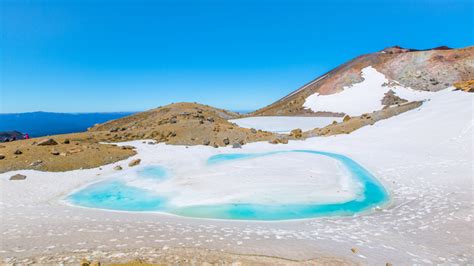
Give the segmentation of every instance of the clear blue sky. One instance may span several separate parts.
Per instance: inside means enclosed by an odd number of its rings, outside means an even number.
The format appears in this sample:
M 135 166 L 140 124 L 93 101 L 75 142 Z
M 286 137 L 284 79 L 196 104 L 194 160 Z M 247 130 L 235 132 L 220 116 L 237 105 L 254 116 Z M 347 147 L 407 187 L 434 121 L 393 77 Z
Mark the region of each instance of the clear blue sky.
M 194 101 L 235 110 L 257 109 L 274 101 L 326 71 L 360 54 L 374 52 L 393 45 L 422 49 L 443 45 L 462 47 L 473 45 L 474 11 L 473 0 L 363 1 L 300 1 L 296 0 L 280 1 L 236 1 L 232 0 L 194 1 L 119 1 L 65 0 L 49 1 L 1 0 L 0 57 L 0 113 L 33 111 L 78 112 L 111 111 L 140 111 L 177 101 Z

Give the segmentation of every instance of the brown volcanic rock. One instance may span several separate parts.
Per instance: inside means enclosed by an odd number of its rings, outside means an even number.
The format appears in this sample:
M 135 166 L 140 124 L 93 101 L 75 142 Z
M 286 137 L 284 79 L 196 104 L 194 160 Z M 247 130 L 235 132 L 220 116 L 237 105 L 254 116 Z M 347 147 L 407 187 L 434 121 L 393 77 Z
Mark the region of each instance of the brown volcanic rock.
M 39 146 L 44 146 L 55 145 L 59 144 L 53 139 L 51 138 L 47 139 L 44 139 L 40 141 L 35 145 Z
M 474 80 L 469 80 L 467 81 L 457 82 L 453 85 L 456 89 L 461 90 L 467 92 L 474 92 Z
M 54 138 L 59 144 L 52 146 L 41 146 L 35 145 L 43 138 L 35 138 L 24 140 L 20 140 L 12 142 L 2 143 L 3 147 L 1 150 L 2 154 L 12 154 L 18 149 L 24 152 L 18 156 L 7 156 L 0 161 L 0 173 L 14 170 L 33 169 L 44 171 L 64 171 L 85 168 L 92 168 L 122 160 L 137 153 L 133 150 L 124 150 L 118 146 L 106 144 L 99 144 L 98 140 L 102 138 L 103 132 L 92 132 L 90 133 L 78 133 L 59 135 L 55 135 Z M 70 144 L 62 144 L 66 139 L 70 139 Z M 58 151 L 60 155 L 56 155 Z
M 421 106 L 423 102 L 416 101 L 404 103 L 386 108 L 369 114 L 365 114 L 345 120 L 341 123 L 333 124 L 327 126 L 323 128 L 317 128 L 309 131 L 303 132 L 303 137 L 325 136 L 329 136 L 341 134 L 348 134 L 360 128 L 368 125 L 372 125 L 381 120 L 387 119 L 405 112 L 412 110 Z
M 408 101 L 397 96 L 395 94 L 392 90 L 389 90 L 382 99 L 381 101 L 383 106 L 389 106 L 403 103 L 408 102 Z
M 130 161 L 128 165 L 130 167 L 132 167 L 140 164 L 141 163 L 141 159 L 135 159 L 131 161 Z
M 272 139 L 273 133 L 261 131 L 254 133 L 251 129 L 241 128 L 234 124 L 227 121 L 227 119 L 238 118 L 238 114 L 204 105 L 193 103 L 176 103 L 169 105 L 97 125 L 91 128 L 89 132 L 102 132 L 104 137 L 101 141 L 122 141 L 142 139 L 153 139 L 159 142 L 164 142 L 169 144 L 225 146 L 235 142 L 243 143 Z
M 26 176 L 21 174 L 16 174 L 12 176 L 8 179 L 11 180 L 25 180 L 26 178 Z
M 396 81 L 403 86 L 418 90 L 437 91 L 445 88 L 460 80 L 474 80 L 474 46 L 460 49 L 451 49 L 447 47 L 438 47 L 433 49 L 420 51 L 394 46 L 375 53 L 360 56 L 326 73 L 272 104 L 258 110 L 250 114 L 251 116 L 260 115 L 283 115 L 342 116 L 345 114 L 316 113 L 302 107 L 306 98 L 317 92 L 323 95 L 333 94 L 342 91 L 344 87 L 363 81 L 361 70 L 366 67 L 371 66 L 381 72 L 390 80 Z

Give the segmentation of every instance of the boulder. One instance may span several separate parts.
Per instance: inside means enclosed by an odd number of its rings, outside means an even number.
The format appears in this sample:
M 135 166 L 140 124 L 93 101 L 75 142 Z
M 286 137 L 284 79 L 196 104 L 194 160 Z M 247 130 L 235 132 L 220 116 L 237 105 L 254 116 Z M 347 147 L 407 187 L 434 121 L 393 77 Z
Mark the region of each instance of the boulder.
M 270 140 L 269 143 L 273 144 L 277 144 L 281 143 L 282 144 L 286 144 L 288 143 L 288 139 L 287 138 L 277 137 L 277 138 Z
M 90 263 L 91 265 L 91 261 L 89 261 L 86 259 L 81 259 L 80 263 L 78 264 L 81 266 L 91 266 Z
M 60 155 L 60 152 L 56 150 L 52 150 L 51 153 L 53 155 Z
M 298 128 L 299 129 L 295 129 L 291 131 L 290 136 L 291 136 L 295 138 L 301 138 L 302 136 L 302 130 Z
M 25 175 L 17 174 L 12 176 L 11 176 L 9 180 L 25 180 L 26 178 L 26 176 Z
M 232 148 L 242 148 L 242 145 L 238 142 L 236 142 L 232 144 Z
M 16 155 L 21 155 L 23 152 L 21 150 L 17 149 L 14 151 L 15 156 Z
M 389 90 L 389 91 L 385 93 L 383 98 L 382 98 L 381 102 L 383 106 L 388 106 L 395 105 L 408 102 L 406 99 L 403 99 L 397 96 L 393 90 Z
M 118 165 L 113 168 L 113 169 L 118 171 L 124 169 L 119 165 Z
M 121 146 L 121 149 L 127 150 L 131 150 L 135 149 L 135 147 L 130 145 L 123 145 L 125 146 Z
M 54 139 L 50 138 L 48 139 L 44 139 L 37 143 L 36 145 L 39 146 L 57 145 L 58 144 Z
M 33 162 L 29 165 L 33 167 L 34 167 L 38 166 L 44 162 L 41 160 L 37 160 Z
M 453 85 L 456 89 L 457 90 L 461 90 L 465 92 L 474 92 L 474 80 L 470 80 L 466 81 L 463 81 L 454 83 Z
M 131 161 L 130 161 L 128 165 L 128 166 L 132 167 L 140 164 L 141 160 L 142 159 L 135 159 Z
M 1 154 L 0 155 L 0 160 L 5 159 L 5 156 Z
M 350 120 L 352 118 L 348 115 L 345 115 L 343 118 L 343 122 L 346 122 Z
M 228 138 L 224 138 L 226 139 L 223 139 L 223 143 L 226 145 L 229 145 L 230 144 L 230 140 Z
M 63 144 L 70 144 L 70 140 L 69 139 L 65 139 L 63 142 Z
M 210 141 L 208 140 L 204 140 L 203 143 L 203 145 L 207 145 L 206 146 L 210 144 Z
M 253 128 L 250 129 L 251 133 L 256 134 L 257 132 L 257 130 Z
M 67 152 L 71 154 L 73 154 L 77 153 L 82 152 L 82 149 L 78 147 L 69 149 L 68 150 Z

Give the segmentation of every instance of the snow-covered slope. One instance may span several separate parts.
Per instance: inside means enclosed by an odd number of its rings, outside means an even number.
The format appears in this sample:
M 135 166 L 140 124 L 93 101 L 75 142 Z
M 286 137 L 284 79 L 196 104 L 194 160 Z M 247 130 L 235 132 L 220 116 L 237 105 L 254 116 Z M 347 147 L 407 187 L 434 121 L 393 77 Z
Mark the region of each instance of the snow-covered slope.
M 341 92 L 327 95 L 323 95 L 316 93 L 307 98 L 303 106 L 310 109 L 314 112 L 325 112 L 344 113 L 352 116 L 356 116 L 383 109 L 382 100 L 386 93 L 392 90 L 396 96 L 409 101 L 416 101 L 428 99 L 434 95 L 434 92 L 420 91 L 415 90 L 398 85 L 388 86 L 390 81 L 381 73 L 371 66 L 362 69 L 363 81 L 344 88 Z

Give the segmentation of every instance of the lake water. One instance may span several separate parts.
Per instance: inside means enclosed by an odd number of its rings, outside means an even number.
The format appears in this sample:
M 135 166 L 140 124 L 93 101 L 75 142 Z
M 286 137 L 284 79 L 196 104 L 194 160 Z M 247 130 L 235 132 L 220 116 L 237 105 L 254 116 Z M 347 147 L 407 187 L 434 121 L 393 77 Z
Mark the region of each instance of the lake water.
M 147 190 L 128 186 L 124 180 L 114 178 L 110 180 L 93 184 L 68 196 L 69 202 L 76 205 L 95 208 L 115 210 L 134 211 L 156 211 L 191 217 L 240 220 L 281 220 L 298 219 L 340 215 L 351 215 L 365 211 L 384 204 L 388 201 L 389 197 L 387 192 L 374 176 L 355 161 L 345 156 L 333 153 L 308 150 L 290 150 L 261 153 L 243 153 L 221 154 L 210 157 L 206 162 L 210 166 L 215 164 L 230 163 L 236 160 L 248 160 L 259 157 L 283 153 L 305 153 L 326 156 L 342 163 L 349 171 L 352 177 L 363 186 L 363 191 L 361 197 L 345 202 L 320 204 L 316 202 L 304 204 L 247 204 L 243 203 L 179 207 L 168 205 L 170 199 Z M 172 177 L 166 170 L 158 166 L 140 168 L 137 172 L 139 178 L 152 178 L 158 182 Z

